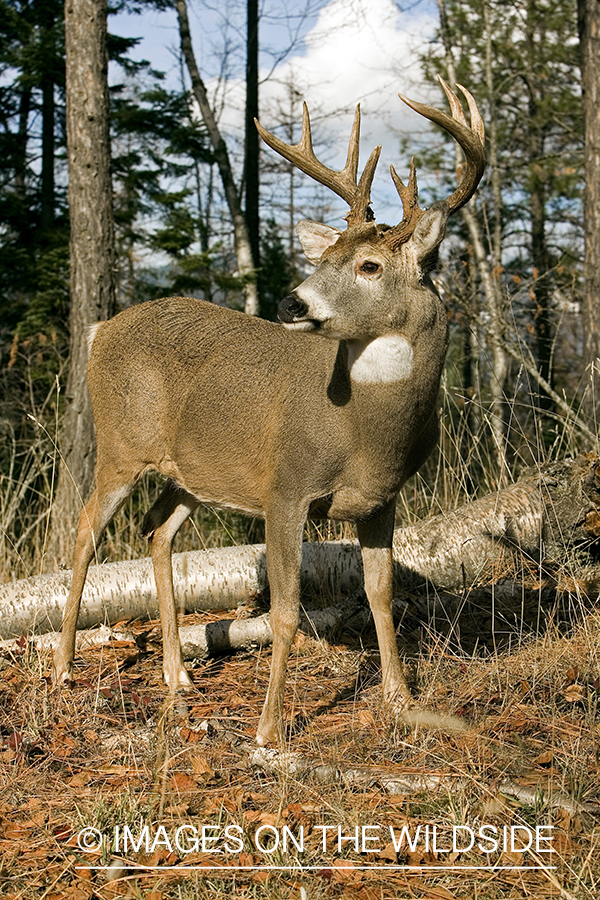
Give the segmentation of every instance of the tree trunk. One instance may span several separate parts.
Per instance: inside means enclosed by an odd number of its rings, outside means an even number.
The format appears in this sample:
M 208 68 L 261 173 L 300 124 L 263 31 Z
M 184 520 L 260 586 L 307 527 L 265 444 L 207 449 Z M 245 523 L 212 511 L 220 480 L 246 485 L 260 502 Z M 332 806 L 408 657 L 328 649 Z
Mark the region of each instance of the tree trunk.
M 393 549 L 396 589 L 448 591 L 461 593 L 477 588 L 498 591 L 498 583 L 503 581 L 509 594 L 515 585 L 519 597 L 526 586 L 538 589 L 542 583 L 584 593 L 589 586 L 596 592 L 600 574 L 596 547 L 600 534 L 600 458 L 592 453 L 526 470 L 514 485 L 407 528 L 395 530 Z M 204 609 L 231 609 L 246 602 L 267 587 L 264 544 L 175 554 L 173 576 L 177 606 L 192 611 Z M 146 559 L 90 567 L 78 623 L 82 629 L 103 621 L 114 622 L 159 613 L 151 561 Z M 32 632 L 58 630 L 72 573 L 66 571 L 56 575 L 44 575 L 0 586 L 0 637 L 9 638 Z M 362 584 L 360 553 L 356 542 L 304 543 L 301 575 L 304 589 L 320 593 L 325 583 L 328 591 L 355 592 Z
M 42 87 L 42 161 L 41 184 L 41 205 L 40 224 L 42 234 L 48 235 L 54 225 L 55 203 L 55 180 L 54 176 L 55 154 L 55 114 L 54 85 L 51 80 L 47 80 Z
M 585 179 L 584 212 L 585 251 L 584 266 L 584 288 L 582 306 L 584 345 L 584 361 L 588 369 L 590 381 L 586 406 L 592 421 L 596 422 L 600 405 L 600 172 L 600 6 L 596 0 L 578 0 L 578 19 L 580 43 L 585 130 Z
M 245 294 L 245 312 L 257 316 L 259 311 L 257 289 L 252 254 L 251 244 L 236 185 L 234 180 L 226 146 L 221 135 L 202 79 L 196 61 L 193 49 L 185 0 L 176 0 L 182 52 L 190 75 L 193 91 L 211 140 L 215 157 L 222 180 L 226 198 L 234 228 L 234 239 L 239 273 L 245 280 L 244 290 Z
M 92 409 L 86 386 L 88 327 L 114 313 L 114 232 L 111 189 L 106 38 L 107 20 L 107 0 L 65 0 L 67 136 L 69 183 L 68 196 L 70 219 L 70 351 L 65 410 L 61 434 L 61 458 L 56 495 L 53 504 L 49 547 L 55 563 L 63 563 L 70 558 L 76 532 L 79 510 L 92 485 L 95 456 L 95 444 Z
M 51 74 L 52 67 L 48 66 L 41 86 L 42 92 L 42 159 L 41 182 L 41 203 L 40 224 L 42 235 L 47 238 L 53 226 L 55 213 L 55 85 Z M 43 11 L 43 43 L 47 55 L 51 59 L 52 49 L 52 32 L 55 24 L 53 7 L 49 5 Z
M 31 87 L 23 85 L 20 89 L 19 106 L 19 124 L 15 142 L 16 146 L 15 155 L 15 191 L 19 206 L 19 221 L 22 222 L 26 198 L 27 145 L 28 141 L 28 124 L 31 106 Z
M 533 282 L 530 294 L 534 311 L 533 316 L 536 338 L 537 362 L 541 378 L 553 388 L 552 353 L 553 345 L 551 307 L 550 258 L 547 239 L 547 195 L 546 176 L 544 171 L 546 148 L 546 125 L 540 118 L 540 109 L 544 103 L 544 83 L 538 76 L 536 54 L 537 49 L 535 37 L 540 27 L 539 9 L 529 0 L 524 21 L 528 51 L 524 66 L 523 79 L 528 93 L 528 109 L 526 141 L 529 169 L 529 209 L 531 221 L 531 254 L 533 273 Z M 551 395 L 542 390 L 533 399 L 533 405 L 544 411 L 554 412 L 554 405 Z M 544 435 L 550 441 L 546 419 L 542 424 Z
M 501 284 L 490 268 L 481 228 L 471 202 L 462 209 L 462 215 L 468 229 L 489 315 L 489 333 L 493 358 L 493 368 L 490 380 L 491 405 L 490 426 L 494 443 L 494 452 L 498 465 L 498 484 L 503 485 L 508 484 L 508 466 L 506 458 L 506 436 L 504 388 L 508 372 L 507 356 L 503 344 L 503 335 L 505 327 L 504 306 Z M 446 68 L 451 86 L 457 82 L 445 0 L 437 0 L 440 17 L 440 32 L 444 46 Z M 492 146 L 490 155 L 492 161 L 497 163 L 496 147 Z M 491 86 L 491 68 L 488 64 L 488 91 Z M 462 158 L 457 146 L 457 168 Z M 496 128 L 491 131 L 491 138 L 496 140 Z M 495 246 L 494 253 L 499 254 L 500 248 Z M 500 210 L 495 210 L 496 217 L 500 217 Z
M 260 264 L 260 243 L 259 234 L 260 230 L 259 211 L 259 136 L 254 121 L 259 115 L 258 64 L 258 29 L 259 25 L 258 8 L 258 0 L 247 0 L 247 50 L 245 128 L 245 156 L 244 173 L 245 195 L 246 200 L 245 213 L 254 265 L 257 269 Z

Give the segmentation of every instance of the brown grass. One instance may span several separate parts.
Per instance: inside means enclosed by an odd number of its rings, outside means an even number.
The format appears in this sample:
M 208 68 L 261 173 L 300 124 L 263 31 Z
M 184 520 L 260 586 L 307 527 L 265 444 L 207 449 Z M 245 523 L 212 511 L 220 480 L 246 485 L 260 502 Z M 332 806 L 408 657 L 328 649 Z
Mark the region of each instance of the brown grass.
M 194 695 L 168 698 L 160 682 L 160 652 L 152 625 L 136 626 L 146 640 L 146 652 L 124 642 L 81 653 L 73 690 L 56 691 L 48 680 L 50 658 L 25 648 L 4 658 L 1 708 L 0 897 L 86 900 L 93 897 L 176 898 L 436 898 L 597 897 L 600 883 L 600 829 L 592 807 L 600 798 L 598 727 L 600 616 L 591 615 L 568 636 L 551 627 L 510 654 L 475 658 L 450 650 L 443 635 L 427 636 L 409 666 L 416 691 L 431 712 L 461 718 L 466 728 L 461 732 L 432 728 L 409 729 L 380 703 L 378 662 L 373 635 L 341 635 L 336 646 L 299 635 L 290 664 L 287 687 L 288 749 L 316 764 L 326 763 L 343 775 L 321 783 L 312 775 L 274 775 L 250 766 L 253 738 L 268 678 L 269 652 L 254 652 L 208 662 L 194 670 Z M 474 870 L 489 861 L 478 849 L 453 856 L 424 849 L 393 851 L 388 828 L 437 826 L 440 837 L 449 841 L 453 825 L 482 825 L 552 826 L 553 870 L 534 869 L 540 857 L 515 851 L 490 857 L 498 869 Z M 147 857 L 142 851 L 123 854 L 126 868 L 112 871 L 117 880 L 106 881 L 111 850 L 86 855 L 77 847 L 77 835 L 83 827 L 96 827 L 108 840 L 117 824 L 138 831 L 140 821 L 173 836 L 178 826 L 240 826 L 245 847 L 231 854 L 170 852 L 163 844 Z M 350 835 L 356 826 L 378 826 L 383 837 L 375 852 L 357 852 L 349 841 L 338 852 L 336 831 L 323 851 L 321 825 L 340 826 Z M 260 853 L 251 841 L 261 825 L 267 835 L 286 826 L 297 836 L 302 825 L 306 841 L 303 853 Z M 391 796 L 384 789 L 386 778 L 443 775 L 440 787 Z M 533 791 L 523 801 L 502 792 L 504 780 Z M 360 781 L 344 782 L 344 771 L 364 769 Z M 258 866 L 226 871 L 199 866 Z M 134 871 L 133 863 L 157 868 Z M 417 867 L 390 870 L 385 865 Z M 272 865 L 292 867 L 279 872 Z
M 50 657 L 26 646 L 0 657 L 0 898 L 88 900 L 92 898 L 321 900 L 388 900 L 404 898 L 423 900 L 598 897 L 600 890 L 600 830 L 595 812 L 600 799 L 600 617 L 579 597 L 566 594 L 548 608 L 530 591 L 529 609 L 485 608 L 468 596 L 445 602 L 443 617 L 430 618 L 431 598 L 407 597 L 409 611 L 399 632 L 415 694 L 430 713 L 429 726 L 410 727 L 381 704 L 375 635 L 343 633 L 334 645 L 299 635 L 290 664 L 286 693 L 287 749 L 312 762 L 312 775 L 274 774 L 252 767 L 253 740 L 268 678 L 270 651 L 244 653 L 199 665 L 193 674 L 196 693 L 173 700 L 166 697 L 160 677 L 160 646 L 156 623 L 133 623 L 140 644 L 115 643 L 79 653 L 73 690 L 58 691 L 49 683 Z M 15 436 L 3 422 L 9 440 L 6 466 L 0 474 L 0 578 L 9 580 L 41 571 L 55 470 L 54 428 Z M 398 517 L 404 523 L 457 505 L 476 487 L 480 494 L 500 486 L 482 406 L 479 433 L 468 436 L 469 457 L 464 461 L 465 427 L 460 394 L 444 384 L 444 430 L 439 451 L 403 492 Z M 458 826 L 481 826 L 552 826 L 552 868 L 535 868 L 541 857 L 519 851 L 493 854 L 489 869 L 484 853 L 473 850 L 454 856 L 418 846 L 394 852 L 388 829 L 438 827 L 442 841 Z M 108 869 L 114 857 L 106 843 L 118 825 L 137 831 L 141 823 L 173 835 L 179 825 L 241 828 L 245 843 L 238 853 L 172 853 L 160 842 L 152 853 L 124 852 L 125 867 Z M 261 540 L 261 525 L 202 510 L 178 538 L 187 549 Z M 108 530 L 106 553 L 115 560 L 147 554 L 138 526 L 157 489 L 145 482 Z M 386 837 L 375 852 L 356 852 L 350 843 L 320 845 L 320 827 L 340 825 L 347 835 L 359 827 L 378 826 Z M 544 459 L 546 451 L 527 435 L 526 417 L 514 415 L 508 456 L 515 469 Z M 260 826 L 306 834 L 304 852 L 260 853 L 251 840 Z M 101 852 L 83 853 L 76 837 L 86 827 L 97 828 L 106 841 Z M 550 452 L 557 456 L 581 449 L 576 432 L 564 426 Z M 389 794 L 384 786 L 394 775 L 414 784 L 402 794 Z M 339 536 L 340 530 L 310 528 L 310 540 Z M 437 788 L 419 789 L 414 780 L 432 775 L 440 778 Z M 318 780 L 315 765 L 328 765 L 329 780 Z M 462 731 L 444 728 L 451 716 L 465 724 Z M 186 618 L 188 622 L 218 618 L 205 614 Z

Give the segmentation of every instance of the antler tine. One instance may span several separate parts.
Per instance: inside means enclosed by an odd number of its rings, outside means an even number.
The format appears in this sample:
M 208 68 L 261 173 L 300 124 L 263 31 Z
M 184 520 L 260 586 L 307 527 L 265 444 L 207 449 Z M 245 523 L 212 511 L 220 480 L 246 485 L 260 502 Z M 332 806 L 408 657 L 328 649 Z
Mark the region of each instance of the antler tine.
M 473 194 L 482 176 L 485 165 L 484 142 L 485 138 L 484 125 L 473 97 L 465 89 L 458 85 L 467 100 L 471 117 L 471 126 L 467 125 L 463 109 L 457 96 L 448 86 L 442 78 L 438 76 L 450 104 L 452 117 L 440 110 L 409 99 L 400 94 L 400 99 L 414 110 L 442 127 L 452 135 L 464 151 L 466 163 L 461 180 L 457 188 L 446 202 L 451 215 L 467 203 Z
M 397 173 L 393 165 L 390 165 L 390 172 L 394 183 L 403 205 L 404 218 L 408 217 L 413 209 L 417 206 L 418 190 L 414 157 L 412 157 L 410 163 L 410 170 L 408 184 L 405 185 Z
M 381 147 L 376 148 L 371 154 L 360 179 L 357 184 L 360 129 L 360 105 L 357 105 L 349 142 L 346 164 L 342 170 L 336 171 L 326 166 L 317 159 L 313 148 L 309 113 L 306 103 L 303 103 L 303 122 L 301 140 L 295 145 L 287 144 L 269 132 L 255 119 L 255 123 L 261 137 L 270 147 L 310 177 L 327 187 L 343 199 L 350 207 L 350 212 L 346 218 L 349 226 L 369 221 L 374 217 L 369 207 L 370 199 L 370 191 Z
M 457 83 L 457 87 L 461 90 L 466 99 L 468 104 L 471 122 L 471 130 L 475 132 L 484 146 L 485 142 L 485 128 L 484 123 L 473 96 L 465 87 Z
M 391 176 L 403 206 L 403 220 L 388 232 L 388 240 L 394 248 L 407 241 L 424 212 L 418 205 L 418 190 L 414 157 L 411 157 L 408 185 L 404 185 L 392 164 L 390 168 Z
M 452 117 L 454 118 L 462 124 L 468 127 L 468 124 L 461 104 L 459 99 L 442 77 L 442 76 L 438 74 L 438 79 L 446 95 L 451 109 Z

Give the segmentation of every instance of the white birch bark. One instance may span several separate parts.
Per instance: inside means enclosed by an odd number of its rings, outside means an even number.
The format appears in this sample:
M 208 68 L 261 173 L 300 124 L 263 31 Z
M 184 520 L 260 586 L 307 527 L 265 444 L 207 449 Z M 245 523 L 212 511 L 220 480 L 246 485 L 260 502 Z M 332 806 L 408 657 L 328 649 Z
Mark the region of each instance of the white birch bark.
M 173 554 L 173 575 L 176 601 L 179 609 L 194 611 L 212 609 L 231 609 L 243 604 L 267 587 L 265 545 L 253 545 L 177 554 Z M 111 623 L 142 617 L 158 617 L 158 605 L 151 560 L 146 559 L 90 566 L 83 594 L 78 623 L 81 630 L 102 622 Z M 41 633 L 59 630 L 72 572 L 66 570 L 58 574 L 36 576 L 0 586 L 0 638 L 15 638 L 27 633 Z M 335 584 L 339 590 L 354 591 L 361 583 L 361 572 L 357 547 L 350 542 L 346 544 L 304 544 L 302 574 L 303 582 L 308 589 L 320 590 L 326 584 Z
M 599 574 L 593 555 L 586 556 L 584 547 L 600 539 L 600 459 L 592 453 L 525 471 L 519 481 L 505 489 L 395 532 L 393 547 L 396 587 L 414 589 L 429 583 L 439 591 L 460 592 L 476 585 L 494 584 L 500 577 L 519 580 L 522 568 L 551 561 L 564 569 L 572 546 L 579 545 L 578 555 L 569 562 L 571 574 Z M 264 544 L 175 554 L 173 558 L 173 581 L 178 608 L 188 610 L 231 609 L 241 605 L 268 587 Z M 89 567 L 78 624 L 83 629 L 102 622 L 109 623 L 159 615 L 151 560 L 145 559 Z M 27 634 L 59 630 L 71 575 L 66 570 L 57 575 L 43 575 L 0 586 L 0 638 L 12 638 Z M 325 588 L 331 596 L 352 593 L 362 586 L 362 566 L 357 542 L 304 543 L 301 576 L 305 590 L 321 593 Z

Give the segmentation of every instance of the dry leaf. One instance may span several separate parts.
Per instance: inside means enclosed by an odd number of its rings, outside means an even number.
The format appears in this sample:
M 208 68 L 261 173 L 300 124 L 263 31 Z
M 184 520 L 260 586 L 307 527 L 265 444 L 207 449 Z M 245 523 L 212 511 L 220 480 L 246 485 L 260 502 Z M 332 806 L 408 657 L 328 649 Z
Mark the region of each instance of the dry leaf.
M 382 859 L 389 860 L 394 863 L 398 862 L 397 861 L 398 855 L 393 842 L 390 842 L 379 852 L 378 856 Z
M 354 879 L 356 875 L 360 875 L 360 870 L 356 870 L 356 865 L 352 861 L 347 859 L 338 858 L 333 861 L 332 867 L 333 877 L 334 881 L 346 881 L 350 879 Z
M 208 764 L 204 756 L 195 754 L 189 758 L 195 776 L 202 785 L 215 776 L 215 770 Z
M 456 895 L 443 887 L 435 886 L 430 886 L 426 888 L 426 892 L 422 896 L 422 900 L 456 900 Z
M 576 666 L 571 666 L 567 671 L 565 678 L 565 685 L 571 684 L 577 680 L 578 674 L 578 670 Z
M 573 703 L 578 702 L 584 699 L 586 695 L 585 689 L 582 685 L 572 683 L 562 692 L 564 699 L 568 702 Z
M 375 725 L 375 721 L 374 717 L 372 713 L 369 709 L 364 709 L 360 712 L 359 719 L 360 725 L 364 727 L 372 727 Z
M 197 783 L 188 775 L 184 773 L 176 773 L 171 776 L 171 780 L 174 790 L 181 793 L 197 790 Z
M 411 866 L 417 866 L 438 865 L 438 859 L 434 853 L 417 848 L 415 851 L 409 850 L 407 857 L 407 863 Z

